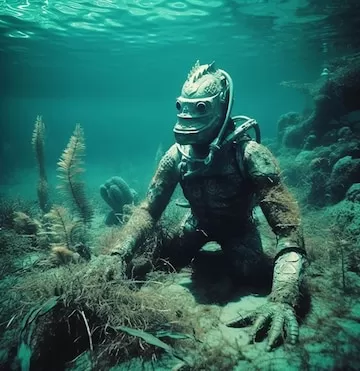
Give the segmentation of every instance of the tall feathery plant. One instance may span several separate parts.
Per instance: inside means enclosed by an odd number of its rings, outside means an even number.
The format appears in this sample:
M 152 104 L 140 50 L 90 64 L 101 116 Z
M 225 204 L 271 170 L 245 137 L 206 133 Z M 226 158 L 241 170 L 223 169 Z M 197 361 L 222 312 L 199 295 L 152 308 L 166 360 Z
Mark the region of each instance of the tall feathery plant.
M 58 177 L 62 180 L 58 187 L 69 200 L 73 206 L 74 210 L 86 226 L 91 222 L 93 215 L 93 210 L 91 205 L 85 194 L 85 184 L 80 176 L 85 170 L 83 167 L 83 158 L 85 154 L 85 143 L 83 130 L 80 124 L 77 124 L 66 148 L 62 154 L 60 159 L 58 162 L 58 170 L 59 172 Z
M 45 163 L 44 147 L 45 139 L 45 125 L 42 120 L 42 116 L 37 116 L 33 132 L 32 139 L 32 144 L 35 154 L 39 172 L 39 176 L 37 188 L 37 194 L 39 205 L 41 209 L 44 213 L 48 211 L 49 206 L 48 187 L 48 183 L 46 174 Z

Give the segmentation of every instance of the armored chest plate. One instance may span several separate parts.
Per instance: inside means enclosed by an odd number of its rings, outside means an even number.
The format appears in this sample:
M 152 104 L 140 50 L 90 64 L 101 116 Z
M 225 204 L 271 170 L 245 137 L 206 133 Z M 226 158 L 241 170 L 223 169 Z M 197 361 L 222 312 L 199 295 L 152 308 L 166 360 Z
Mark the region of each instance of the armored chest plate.
M 207 224 L 220 223 L 227 223 L 234 219 L 241 220 L 248 219 L 251 214 L 253 198 L 250 181 L 241 172 L 239 166 L 235 148 L 231 145 L 229 148 L 216 154 L 216 156 L 211 164 L 202 170 L 191 176 L 182 176 L 180 182 L 184 195 L 189 202 L 194 215 L 199 221 Z M 196 169 L 197 164 L 188 162 L 184 166 L 192 166 Z

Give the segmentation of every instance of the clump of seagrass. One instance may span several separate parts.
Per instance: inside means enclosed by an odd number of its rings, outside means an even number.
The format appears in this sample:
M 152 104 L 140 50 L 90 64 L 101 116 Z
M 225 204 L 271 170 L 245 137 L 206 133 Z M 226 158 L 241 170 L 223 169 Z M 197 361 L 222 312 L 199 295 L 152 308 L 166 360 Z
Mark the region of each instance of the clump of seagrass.
M 49 205 L 48 188 L 48 184 L 45 167 L 44 147 L 45 137 L 45 125 L 43 121 L 41 116 L 37 116 L 33 132 L 32 139 L 32 144 L 35 154 L 39 172 L 39 178 L 37 188 L 37 193 L 39 205 L 41 210 L 45 213 L 48 209 Z
M 18 234 L 28 238 L 32 245 L 34 250 L 40 250 L 44 249 L 48 247 L 48 238 L 45 233 L 43 225 L 40 221 L 32 217 L 25 213 L 20 211 L 16 211 L 13 215 L 13 224 L 12 229 Z
M 154 359 L 165 350 L 173 349 L 181 334 L 191 334 L 190 317 L 187 313 L 187 307 L 181 294 L 165 295 L 164 286 L 158 282 L 148 282 L 139 289 L 132 280 L 107 281 L 95 271 L 89 274 L 88 266 L 76 264 L 29 276 L 23 283 L 14 288 L 24 296 L 24 302 L 39 303 L 52 298 L 55 294 L 58 298 L 56 306 L 42 317 L 29 343 L 33 348 L 31 364 L 35 369 L 41 365 L 46 369 L 51 369 L 55 365 L 62 365 L 72 360 L 85 351 L 90 351 L 92 363 L 90 369 L 106 369 L 112 365 L 118 364 L 134 357 L 140 357 L 144 359 Z M 52 359 L 46 358 L 49 348 L 52 353 Z M 61 344 L 72 344 L 64 350 Z M 189 339 L 180 342 L 193 341 Z
M 33 236 L 37 234 L 41 227 L 41 226 L 40 222 L 35 219 L 32 218 L 23 212 L 19 211 L 15 211 L 14 214 L 13 223 L 14 229 L 17 233 L 25 235 Z
M 43 234 L 43 226 L 40 221 L 36 219 L 37 208 L 35 208 L 33 203 L 20 199 L 5 199 L 0 198 L 0 253 L 2 257 L 0 265 L 0 278 L 9 274 L 20 273 L 26 270 L 26 266 L 22 262 L 27 254 L 36 251 L 38 252 L 48 247 L 47 236 Z
M 0 228 L 10 229 L 14 228 L 14 212 L 21 212 L 33 218 L 35 214 L 35 209 L 33 203 L 24 200 L 19 198 L 13 199 L 0 194 Z
M 90 250 L 86 244 L 86 239 L 85 230 L 83 224 L 80 220 L 75 220 L 71 218 L 68 211 L 64 206 L 55 205 L 51 208 L 50 212 L 44 215 L 44 222 L 49 242 L 51 249 L 51 253 L 47 260 L 52 265 L 56 266 L 79 261 L 80 256 L 81 257 L 88 261 L 91 256 Z
M 79 254 L 71 250 L 64 246 L 60 245 L 56 246 L 51 247 L 51 253 L 47 260 L 50 266 L 59 266 L 68 264 L 73 262 L 74 263 L 78 262 L 80 258 Z
M 84 172 L 84 168 L 82 168 L 85 148 L 84 133 L 80 124 L 77 124 L 68 144 L 66 148 L 62 154 L 58 164 L 59 177 L 62 182 L 58 187 L 68 199 L 74 208 L 74 210 L 85 225 L 87 225 L 91 222 L 93 215 L 93 210 L 91 205 L 85 194 L 85 185 L 84 181 L 80 179 L 80 174 Z
M 23 257 L 27 253 L 33 250 L 33 239 L 28 237 L 27 235 L 21 235 L 10 229 L 0 229 L 0 253 L 1 257 L 0 264 L 0 279 L 8 275 L 13 274 L 17 271 L 21 270 L 20 266 L 16 264 L 16 260 Z
M 162 256 L 165 250 L 170 248 L 180 229 L 178 220 L 165 217 L 162 217 L 158 223 L 144 235 L 144 239 L 135 253 L 131 262 L 131 268 L 128 272 L 131 278 L 140 279 L 145 279 L 147 274 L 156 270 L 160 276 L 163 272 L 174 273 L 176 270 L 173 265 Z M 96 248 L 95 250 L 97 254 L 103 254 L 107 255 L 111 253 L 115 247 L 124 237 L 124 229 L 119 227 L 110 227 L 103 233 L 99 235 L 95 244 Z

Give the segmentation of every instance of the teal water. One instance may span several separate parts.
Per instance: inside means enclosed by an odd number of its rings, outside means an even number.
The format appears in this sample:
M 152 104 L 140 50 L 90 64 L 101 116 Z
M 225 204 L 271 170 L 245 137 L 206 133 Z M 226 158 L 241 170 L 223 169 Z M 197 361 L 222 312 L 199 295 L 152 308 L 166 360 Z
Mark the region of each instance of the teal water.
M 213 61 L 233 77 L 235 89 L 234 115 L 243 114 L 256 118 L 260 125 L 264 142 L 273 144 L 278 134 L 277 122 L 282 113 L 304 110 L 305 98 L 299 91 L 282 86 L 281 81 L 314 82 L 331 59 L 360 55 L 360 2 L 356 0 L 200 0 L 175 1 L 157 0 L 22 1 L 0 0 L 0 248 L 3 259 L 0 268 L 2 291 L 0 323 L 0 368 L 14 359 L 22 320 L 34 303 L 20 297 L 31 298 L 38 288 L 41 300 L 64 290 L 71 292 L 68 266 L 58 268 L 65 278 L 65 288 L 61 287 L 53 271 L 35 263 L 49 260 L 49 246 L 40 248 L 41 234 L 29 242 L 27 233 L 15 231 L 8 219 L 6 201 L 18 197 L 31 203 L 27 210 L 47 228 L 37 203 L 38 170 L 31 140 L 37 115 L 42 115 L 45 126 L 45 164 L 51 201 L 66 203 L 58 191 L 57 163 L 78 123 L 83 127 L 86 147 L 84 160 L 86 193 L 96 212 L 89 232 L 92 250 L 100 248 L 100 237 L 110 232 L 103 222 L 110 209 L 100 196 L 99 186 L 112 176 L 121 176 L 143 197 L 160 155 L 174 142 L 172 130 L 176 119 L 175 102 L 186 76 L 197 59 L 204 63 Z M 305 213 L 304 221 L 307 245 L 312 266 L 309 272 L 313 305 L 309 318 L 301 327 L 300 346 L 293 349 L 281 347 L 275 355 L 264 353 L 260 344 L 245 352 L 239 369 L 243 370 L 246 363 L 253 364 L 255 369 L 298 370 L 358 369 L 360 267 L 359 246 L 359 193 L 355 188 L 351 201 L 347 199 L 329 211 L 308 203 L 307 193 L 324 201 L 331 172 L 328 157 L 359 159 L 360 147 L 345 148 L 350 139 L 359 142 L 359 111 L 353 121 L 353 136 L 332 137 L 335 145 L 327 152 L 317 148 L 307 151 L 297 148 L 280 148 L 279 155 L 297 196 Z M 200 356 L 216 370 L 224 369 L 229 356 L 224 345 L 220 343 Z M 199 334 L 207 325 L 212 331 L 218 327 L 217 308 L 199 305 Z M 53 353 L 67 363 L 88 348 L 88 333 L 84 331 L 85 349 L 68 349 L 65 355 Z M 257 294 L 248 296 L 242 306 L 252 311 L 264 298 Z M 265 244 L 269 251 L 274 245 L 273 234 L 264 227 Z M 330 220 L 347 233 L 332 236 Z M 238 308 L 230 304 L 222 314 L 234 316 Z M 179 276 L 175 292 L 191 279 Z M 215 283 L 219 291 L 227 291 L 226 280 Z M 237 340 L 238 332 L 225 332 L 226 337 Z M 84 300 L 93 304 L 93 294 L 90 290 Z M 80 293 L 87 282 L 78 279 Z M 184 298 L 194 301 L 194 295 L 188 291 Z M 218 359 L 212 358 L 214 348 L 220 353 Z M 106 292 L 103 296 L 112 303 L 113 297 Z M 359 183 L 359 178 L 355 176 L 350 185 Z M 171 290 L 165 291 L 169 298 L 175 296 Z M 65 337 L 65 343 L 72 344 L 73 339 Z M 247 334 L 244 330 L 242 341 L 245 345 Z M 19 287 L 13 285 L 12 279 L 21 283 Z
M 302 109 L 303 96 L 278 85 L 283 80 L 311 81 L 318 77 L 327 59 L 356 52 L 359 46 L 359 6 L 357 1 L 244 0 L 210 1 L 193 0 L 183 1 L 144 0 L 132 1 L 0 1 L 0 48 L 1 68 L 0 83 L 1 105 L 1 151 L 5 163 L 16 160 L 19 166 L 32 166 L 32 158 L 26 155 L 30 149 L 28 142 L 36 115 L 42 114 L 48 130 L 48 160 L 54 162 L 77 121 L 84 125 L 88 146 L 88 160 L 96 162 L 112 159 L 123 153 L 132 157 L 138 157 L 139 149 L 146 155 L 153 154 L 161 141 L 166 146 L 173 141 L 172 128 L 175 119 L 174 101 L 189 70 L 198 58 L 203 63 L 214 61 L 233 76 L 235 87 L 235 114 L 245 114 L 255 117 L 261 125 L 264 137 L 275 135 L 277 118 L 284 112 Z M 19 156 L 18 147 L 27 152 Z M 103 158 L 105 141 L 107 154 Z

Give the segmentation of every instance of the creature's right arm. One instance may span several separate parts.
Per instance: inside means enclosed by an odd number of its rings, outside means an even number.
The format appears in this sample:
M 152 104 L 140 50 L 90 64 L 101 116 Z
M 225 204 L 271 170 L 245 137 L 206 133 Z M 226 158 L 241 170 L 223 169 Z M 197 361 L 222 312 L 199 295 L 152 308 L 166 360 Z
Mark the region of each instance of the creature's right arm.
M 110 253 L 122 255 L 126 259 L 130 259 L 136 249 L 144 240 L 146 236 L 151 230 L 162 214 L 169 202 L 179 180 L 179 175 L 178 164 L 180 160 L 178 150 L 174 144 L 165 154 L 162 158 L 159 164 L 155 174 L 150 183 L 145 200 L 137 207 L 129 220 L 122 230 L 120 238 Z

